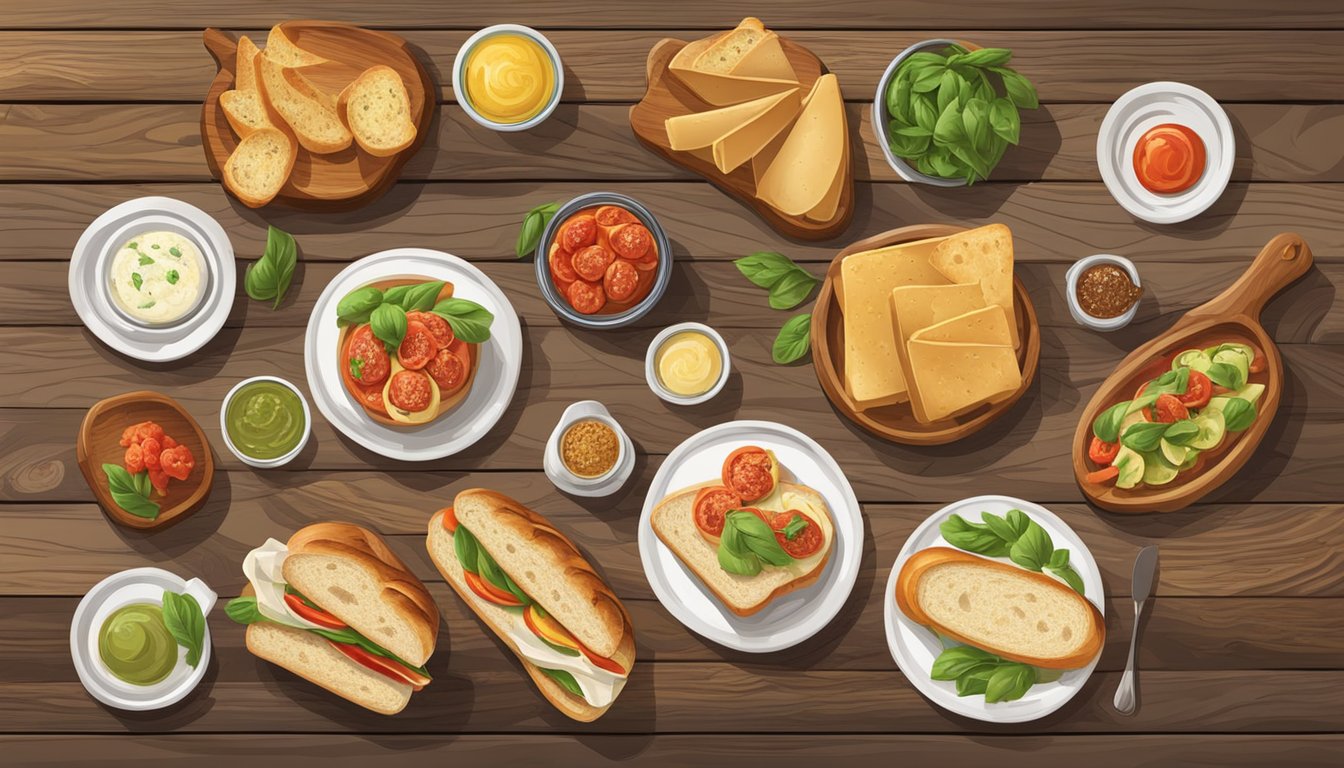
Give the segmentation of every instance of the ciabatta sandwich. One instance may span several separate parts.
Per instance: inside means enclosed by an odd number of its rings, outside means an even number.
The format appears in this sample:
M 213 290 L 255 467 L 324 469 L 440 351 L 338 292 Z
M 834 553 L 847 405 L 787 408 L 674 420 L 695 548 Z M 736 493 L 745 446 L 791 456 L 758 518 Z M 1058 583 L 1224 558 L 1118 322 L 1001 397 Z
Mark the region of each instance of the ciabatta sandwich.
M 1087 666 L 1099 653 L 1105 641 L 1105 623 L 1097 607 L 1073 589 L 1049 576 L 946 547 L 931 547 L 912 555 L 901 568 L 895 590 L 896 603 L 906 617 L 943 635 L 1009 660 L 1045 669 L 1069 670 Z
M 369 710 L 388 715 L 402 711 L 413 693 L 431 682 L 425 666 L 435 647 L 439 618 L 438 610 L 426 588 L 390 550 L 377 534 L 353 524 L 317 523 L 299 530 L 285 543 L 272 539 L 247 554 L 242 568 L 250 584 L 244 595 L 230 602 L 225 610 L 231 619 L 246 626 L 247 650 Z
M 447 582 L 479 617 L 516 655 L 545 698 L 566 715 L 578 721 L 591 722 L 606 712 L 623 688 L 636 657 L 633 630 L 624 606 L 573 544 L 544 518 L 510 498 L 490 490 L 474 489 L 459 492 L 452 507 L 437 512 L 428 524 L 427 550 Z

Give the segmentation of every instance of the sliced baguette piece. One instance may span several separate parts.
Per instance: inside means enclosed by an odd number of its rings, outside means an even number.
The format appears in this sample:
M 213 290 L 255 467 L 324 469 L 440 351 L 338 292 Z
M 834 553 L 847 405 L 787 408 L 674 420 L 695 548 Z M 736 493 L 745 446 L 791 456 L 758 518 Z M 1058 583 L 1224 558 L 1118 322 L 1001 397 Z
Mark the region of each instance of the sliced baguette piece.
M 338 100 L 338 115 L 350 130 L 359 146 L 370 154 L 380 157 L 391 156 L 409 147 L 416 139 L 417 129 L 412 119 L 409 94 L 399 74 L 389 66 L 377 65 L 366 70 L 341 91 Z
M 274 198 L 285 185 L 293 168 L 297 152 L 294 142 L 285 132 L 273 127 L 267 127 L 255 131 L 244 137 L 227 160 L 223 169 L 223 182 L 227 189 L 246 205 L 253 208 L 264 206 Z
M 376 533 L 356 525 L 344 523 L 316 523 L 299 530 L 288 541 L 289 554 L 282 565 L 285 580 L 304 595 L 363 635 L 415 666 L 423 666 L 434 651 L 438 631 L 439 613 L 431 595 L 421 582 Z
M 325 63 L 328 59 L 303 49 L 292 42 L 282 29 L 282 25 L 274 25 L 268 34 L 267 41 L 266 53 L 283 66 L 290 67 L 297 67 Z
M 267 51 L 257 58 L 258 78 L 261 93 L 268 110 L 268 116 L 274 123 L 288 126 L 304 149 L 317 154 L 329 154 L 346 149 L 353 142 L 353 135 L 340 120 L 335 108 L 335 99 L 318 89 L 297 70 L 279 64 Z
M 413 692 L 413 688 L 367 668 L 347 657 L 324 639 L 314 633 L 268 621 L 260 621 L 248 625 L 245 635 L 247 649 L 256 656 L 283 668 L 341 697 L 380 714 L 393 715 L 405 708 Z
M 663 499 L 654 509 L 651 516 L 651 526 L 658 537 L 701 581 L 730 610 L 741 617 L 757 613 L 778 597 L 809 586 L 819 579 L 834 549 L 834 524 L 824 499 L 811 488 L 788 482 L 780 482 L 776 493 L 781 497 L 789 493 L 798 494 L 814 509 L 824 512 L 825 520 L 817 522 L 826 528 L 826 541 L 818 553 L 787 568 L 766 567 L 755 576 L 741 576 L 724 571 L 718 562 L 717 546 L 707 541 L 695 526 L 693 512 L 694 500 L 700 488 L 718 483 L 712 482 L 682 490 Z M 767 508 L 773 495 L 752 505 Z
M 239 38 L 237 45 L 234 89 L 240 91 L 255 91 L 257 87 L 256 67 L 255 61 L 261 51 L 248 36 L 244 35 Z
M 258 91 L 254 89 L 248 90 L 233 89 L 223 92 L 219 98 L 219 103 L 230 125 L 240 138 L 245 138 L 261 128 L 271 128 L 275 126 L 270 122 L 266 108 Z
M 1105 643 L 1104 618 L 1090 601 L 1053 577 L 946 547 L 932 547 L 913 554 L 900 569 L 894 596 L 901 611 L 912 620 L 943 635 L 1011 660 L 1042 668 L 1067 670 L 1084 667 L 1096 657 Z

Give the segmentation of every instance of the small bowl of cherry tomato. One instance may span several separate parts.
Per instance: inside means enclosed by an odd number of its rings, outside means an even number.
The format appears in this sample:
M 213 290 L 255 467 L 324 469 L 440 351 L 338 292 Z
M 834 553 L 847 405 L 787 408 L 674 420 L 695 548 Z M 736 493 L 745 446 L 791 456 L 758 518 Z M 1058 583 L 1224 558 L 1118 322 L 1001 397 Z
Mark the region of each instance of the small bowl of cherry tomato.
M 599 192 L 578 196 L 560 208 L 544 230 L 535 263 L 539 287 L 545 300 L 561 318 L 584 328 L 602 329 L 625 326 L 646 315 L 664 294 L 671 279 L 672 260 L 670 245 L 665 232 L 649 210 L 634 199 L 617 193 Z

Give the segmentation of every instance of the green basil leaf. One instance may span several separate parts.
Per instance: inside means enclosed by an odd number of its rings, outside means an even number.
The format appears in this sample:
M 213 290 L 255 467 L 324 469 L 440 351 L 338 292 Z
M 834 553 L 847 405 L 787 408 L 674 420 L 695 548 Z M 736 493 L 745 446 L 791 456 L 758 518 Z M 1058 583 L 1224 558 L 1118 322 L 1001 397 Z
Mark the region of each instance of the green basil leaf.
M 1128 412 L 1129 400 L 1115 404 L 1103 411 L 1095 418 L 1092 426 L 1093 434 L 1103 442 L 1114 443 L 1119 440 L 1119 432 L 1120 426 Z
M 777 310 L 786 310 L 794 308 L 807 299 L 810 294 L 820 281 L 802 268 L 796 268 L 781 278 L 770 290 L 768 300 L 770 307 Z
M 938 88 L 946 68 L 946 64 L 932 64 L 922 68 L 914 78 L 911 88 L 913 93 L 920 94 L 931 92 Z
M 492 585 L 503 591 L 510 593 L 525 606 L 533 602 L 530 598 L 498 565 L 492 556 L 477 541 L 476 548 L 476 571 L 481 577 Z
M 229 601 L 225 608 L 226 615 L 235 622 L 243 625 L 254 623 L 263 619 L 257 606 L 257 599 L 253 596 L 242 596 Z
M 476 302 L 465 299 L 450 297 L 440 301 L 432 307 L 432 312 L 443 318 L 448 322 L 456 337 L 468 343 L 478 344 L 483 343 L 490 338 L 490 330 L 494 317 L 492 313 Z
M 1000 48 L 983 48 L 965 53 L 959 60 L 963 64 L 980 68 L 985 68 L 993 66 L 1002 66 L 1010 60 L 1012 53 L 1010 49 Z
M 794 515 L 781 531 L 787 540 L 792 541 L 796 539 L 802 532 L 806 530 L 809 524 L 801 515 Z
M 1070 554 L 1068 549 L 1058 549 L 1053 551 L 1047 563 L 1047 567 L 1052 568 L 1061 568 L 1065 567 L 1069 564 Z
M 194 668 L 198 666 L 204 647 L 205 619 L 198 601 L 191 594 L 181 594 L 165 591 L 162 598 L 163 616 L 165 625 L 178 644 L 187 649 L 185 660 L 188 665 Z
M 154 259 L 140 252 L 139 257 L 139 265 L 142 266 L 151 264 L 155 263 Z
M 926 130 L 932 135 L 934 132 L 939 115 L 939 111 L 934 102 L 924 97 L 913 96 L 911 104 L 915 125 Z
M 351 292 L 341 299 L 337 306 L 337 316 L 339 321 L 345 324 L 361 324 L 369 321 L 372 311 L 383 302 L 384 296 L 381 290 L 373 286 L 365 286 Z
M 1155 450 L 1158 446 L 1161 438 L 1165 433 L 1168 425 L 1160 422 L 1141 422 L 1130 425 L 1121 437 L 1121 444 L 1131 449 L 1142 453 Z
M 956 105 L 950 105 L 940 112 L 933 129 L 934 141 L 946 147 L 953 147 L 966 141 L 965 125 L 961 114 Z
M 1234 397 L 1229 399 L 1223 410 L 1226 430 L 1233 432 L 1239 432 L 1249 428 L 1256 418 L 1257 412 L 1256 405 L 1250 401 L 1240 398 Z
M 739 528 L 725 520 L 724 528 L 721 534 L 719 546 L 717 552 L 717 558 L 721 568 L 730 573 L 745 576 L 753 576 L 759 573 L 762 569 L 761 561 L 746 546 Z
M 1135 413 L 1151 406 L 1155 403 L 1159 395 L 1155 393 L 1151 394 L 1145 394 L 1134 400 L 1129 402 L 1124 415 L 1129 415 Z
M 137 291 L 141 290 L 143 284 L 143 280 L 142 276 L 138 273 L 133 272 L 131 276 L 134 287 Z
M 1019 144 L 1020 136 L 1020 115 L 1016 106 L 1007 98 L 996 98 L 990 104 L 989 119 L 993 132 L 1009 143 L 1015 145 Z
M 515 245 L 516 257 L 521 258 L 534 252 L 540 244 L 541 237 L 546 226 L 559 210 L 559 203 L 552 202 L 537 206 L 526 214 Z
M 778 364 L 788 364 L 800 359 L 807 354 L 810 348 L 810 335 L 811 313 L 798 315 L 786 321 L 779 331 L 772 347 L 772 359 Z
M 988 681 L 998 669 L 998 664 L 982 666 L 966 673 L 956 679 L 956 691 L 958 696 L 982 695 L 987 692 Z
M 1048 564 L 1053 553 L 1053 546 L 1050 536 L 1036 522 L 1031 521 L 1024 532 L 1010 548 L 1009 557 L 1014 563 L 1033 571 L 1040 571 Z
M 939 83 L 936 100 L 936 107 L 940 113 L 950 105 L 958 104 L 961 87 L 965 80 L 952 69 L 947 69 L 943 73 Z
M 1010 546 L 1018 540 L 1030 524 L 1030 520 L 1018 510 L 1013 510 L 1003 518 L 983 511 L 981 517 L 984 524 L 998 537 Z M 1011 513 L 1018 512 L 1017 516 Z
M 1011 701 L 1019 699 L 1035 684 L 1036 678 L 1035 669 L 1025 664 L 1009 662 L 1003 664 L 989 677 L 985 694 L 986 703 L 994 703 L 1004 701 Z
M 1085 595 L 1085 586 L 1081 577 L 1071 565 L 1066 564 L 1062 566 L 1047 565 L 1046 570 L 1051 573 L 1059 577 L 1078 593 L 1081 595 Z
M 1240 368 L 1234 365 L 1223 362 L 1213 362 L 1205 373 L 1213 383 L 1230 390 L 1240 390 L 1246 383 Z
M 963 550 L 991 557 L 1003 557 L 1008 555 L 1011 544 L 1000 537 L 987 525 L 969 522 L 957 514 L 953 514 L 949 519 L 940 524 L 940 534 L 949 544 Z
M 1168 425 L 1162 437 L 1169 442 L 1178 445 L 1185 445 L 1199 435 L 1199 427 L 1191 419 L 1182 419 Z
M 477 540 L 464 526 L 459 525 L 453 534 L 454 551 L 459 563 L 465 571 L 476 573 L 479 548 Z
M 397 305 L 384 302 L 373 310 L 370 317 L 371 330 L 376 337 L 383 341 L 389 353 L 395 353 L 405 335 L 407 328 L 406 311 Z
M 137 482 L 123 466 L 111 463 L 104 463 L 102 467 L 108 479 L 110 495 L 119 508 L 135 516 L 150 519 L 156 519 L 161 507 L 141 493 Z
M 550 669 L 538 667 L 540 671 L 553 679 L 570 694 L 583 698 L 582 690 L 571 673 L 563 670 Z
M 960 645 L 945 649 L 935 660 L 929 676 L 934 680 L 947 681 L 954 680 L 970 672 L 984 667 L 997 665 L 1000 661 L 998 656 L 968 645 Z
M 772 288 L 783 278 L 799 268 L 790 260 L 781 254 L 774 252 L 757 252 L 748 256 L 736 259 L 733 263 L 742 274 L 755 285 L 768 290 Z
M 405 309 L 405 298 L 411 287 L 409 283 L 388 288 L 383 295 L 383 303 L 396 305 Z
M 180 273 L 176 270 L 170 270 L 166 273 L 165 278 L 170 285 L 176 285 L 180 278 Z
M 919 126 L 903 126 L 897 127 L 894 121 L 888 127 L 887 141 L 893 153 L 902 158 L 909 159 L 919 156 L 926 152 L 932 141 L 932 133 Z
M 352 629 L 348 627 L 341 630 L 332 630 L 311 628 L 307 630 L 329 641 L 357 646 L 369 652 L 392 660 L 428 678 L 428 671 L 423 667 L 418 667 L 413 665 Z
M 730 525 L 734 526 L 738 533 L 741 546 L 767 564 L 779 567 L 790 565 L 794 560 L 779 544 L 771 527 L 755 514 L 743 511 L 731 511 L 726 515 L 725 530 Z
M 1015 71 L 1005 67 L 992 66 L 987 68 L 999 74 L 1009 99 L 1019 108 L 1034 109 L 1040 107 L 1036 89 L 1029 80 Z
M 422 283 L 410 285 L 402 298 L 401 306 L 408 312 L 415 311 L 429 311 L 435 306 L 438 295 L 445 285 L 444 281 L 429 281 Z

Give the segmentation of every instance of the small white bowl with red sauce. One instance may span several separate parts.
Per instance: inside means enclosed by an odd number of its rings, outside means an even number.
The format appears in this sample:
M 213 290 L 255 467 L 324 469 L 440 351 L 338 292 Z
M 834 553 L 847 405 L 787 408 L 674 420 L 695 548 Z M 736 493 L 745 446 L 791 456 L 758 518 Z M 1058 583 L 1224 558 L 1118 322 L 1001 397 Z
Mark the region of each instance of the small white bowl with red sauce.
M 1139 219 L 1159 225 L 1187 221 L 1208 209 L 1225 192 L 1235 161 L 1235 137 L 1228 117 L 1216 100 L 1198 88 L 1175 82 L 1153 82 L 1134 88 L 1117 99 L 1108 112 L 1097 135 L 1097 157 L 1099 170 L 1106 187 L 1119 204 Z

